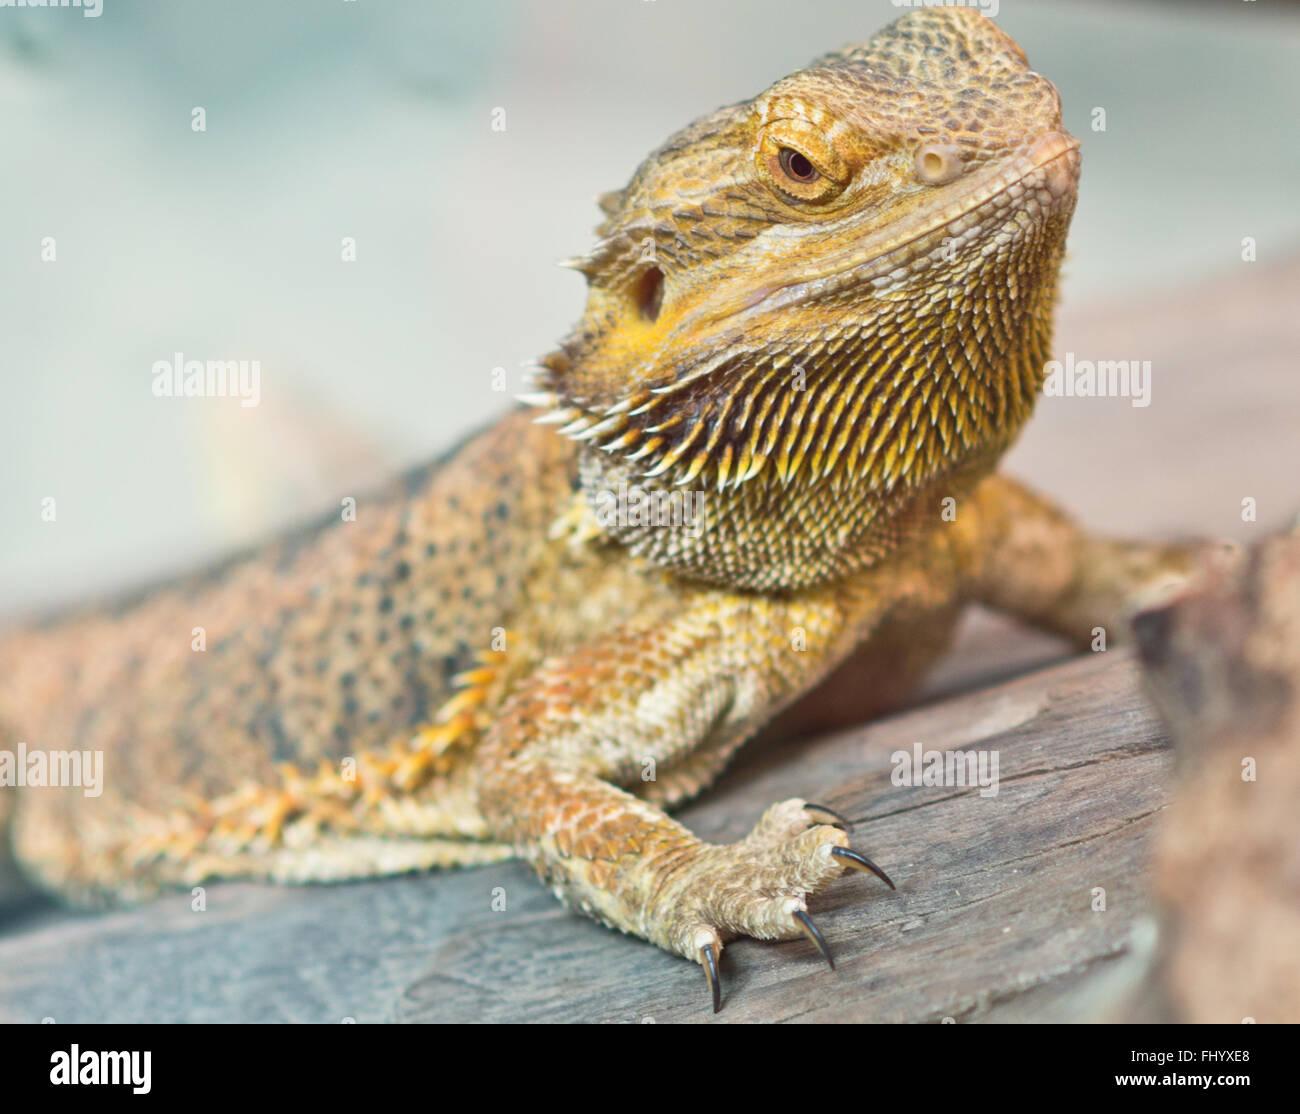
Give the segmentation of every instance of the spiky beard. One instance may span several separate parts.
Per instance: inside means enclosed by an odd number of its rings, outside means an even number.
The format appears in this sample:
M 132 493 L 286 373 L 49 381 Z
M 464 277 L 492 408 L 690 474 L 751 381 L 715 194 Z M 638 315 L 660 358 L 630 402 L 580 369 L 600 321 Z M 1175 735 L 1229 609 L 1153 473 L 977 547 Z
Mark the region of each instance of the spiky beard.
M 1055 282 L 1064 228 L 1058 236 L 1028 237 L 994 261 L 977 255 L 941 274 L 937 268 L 868 294 L 845 289 L 830 303 L 803 307 L 706 350 L 676 350 L 677 365 L 638 376 L 636 368 L 603 361 L 600 329 L 584 327 L 537 367 L 526 401 L 545 411 L 537 418 L 582 445 L 579 479 L 590 502 L 623 483 L 651 490 L 694 489 L 711 494 L 704 538 L 687 538 L 668 528 L 609 529 L 610 535 L 654 561 L 700 579 L 762 589 L 804 587 L 876 562 L 909 532 L 902 524 L 936 519 L 940 497 L 960 497 L 995 464 L 1032 412 L 1049 353 Z
M 583 384 L 592 377 L 572 374 L 585 354 L 573 340 L 540 362 L 524 400 L 545 410 L 537 421 L 559 425 L 560 434 L 636 464 L 642 477 L 676 485 L 697 484 L 720 492 L 738 488 L 770 469 L 781 484 L 837 478 L 843 483 L 864 481 L 885 493 L 915 474 L 930 475 L 947 459 L 985 443 L 1027 419 L 1041 383 L 1050 343 L 1053 282 L 1050 278 L 1024 299 L 1004 294 L 937 303 L 925 290 L 870 307 L 824 307 L 821 328 L 791 326 L 761 348 L 740 341 L 729 351 L 709 354 L 658 384 L 634 385 L 610 403 L 596 400 Z M 988 289 L 981 275 L 966 288 Z

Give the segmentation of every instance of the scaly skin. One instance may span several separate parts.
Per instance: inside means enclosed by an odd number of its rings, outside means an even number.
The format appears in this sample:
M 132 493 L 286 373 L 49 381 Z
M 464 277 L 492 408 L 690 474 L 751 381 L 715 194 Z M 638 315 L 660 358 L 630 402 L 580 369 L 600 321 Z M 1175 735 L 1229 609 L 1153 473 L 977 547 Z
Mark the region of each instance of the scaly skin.
M 967 8 L 909 13 L 864 45 L 822 59 L 753 100 L 703 117 L 648 157 L 625 190 L 605 197 L 599 246 L 575 264 L 589 279 L 588 309 L 570 338 L 540 365 L 525 409 L 340 519 L 134 601 L 19 630 L 0 646 L 0 714 L 12 743 L 105 751 L 105 793 L 91 800 L 75 789 L 0 791 L 19 861 L 41 883 L 79 900 L 129 897 L 214 876 L 330 880 L 523 855 L 570 906 L 705 965 L 717 1004 L 716 962 L 727 938 L 813 936 L 805 899 L 861 860 L 827 811 L 794 799 L 772 806 L 744 842 L 703 844 L 664 811 L 708 785 L 743 740 L 854 654 L 875 665 L 865 681 L 881 704 L 941 650 L 961 603 L 977 599 L 1084 641 L 1094 626 L 1111 626 L 1131 595 L 1192 571 L 1197 550 L 1094 540 L 993 468 L 1030 414 L 1048 359 L 1056 278 L 1077 190 L 1078 144 L 1062 130 L 1057 92 L 994 24 Z M 650 493 L 699 495 L 693 521 L 604 514 L 623 483 Z M 204 627 L 207 650 L 193 651 L 194 627 Z

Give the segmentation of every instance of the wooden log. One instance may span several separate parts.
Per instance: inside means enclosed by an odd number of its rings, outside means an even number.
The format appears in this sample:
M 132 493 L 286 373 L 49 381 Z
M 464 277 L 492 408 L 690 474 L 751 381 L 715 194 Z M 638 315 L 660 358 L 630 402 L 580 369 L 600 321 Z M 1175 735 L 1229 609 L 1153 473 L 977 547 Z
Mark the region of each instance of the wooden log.
M 1111 650 L 819 740 L 760 747 L 682 817 L 706 839 L 741 837 L 769 802 L 796 795 L 828 804 L 856 821 L 853 841 L 895 877 L 898 893 L 860 874 L 842 879 L 810 906 L 838 961 L 832 973 L 804 940 L 773 944 L 737 940 L 724 955 L 724 1008 L 716 1021 L 926 1021 L 1069 1020 L 1102 1016 L 1150 958 L 1151 914 L 1144 868 L 1153 823 L 1166 802 L 1171 762 L 1163 730 L 1138 691 L 1132 658 Z M 461 872 L 300 890 L 227 883 L 207 888 L 207 912 L 192 912 L 188 893 L 98 919 L 46 914 L 26 932 L 0 940 L 0 1001 L 8 1018 L 68 1021 L 218 1020 L 501 1021 L 713 1022 L 700 968 L 562 910 L 522 865 L 510 864 Z M 997 795 L 981 795 L 980 788 L 894 785 L 895 753 L 925 750 L 981 750 L 998 755 Z
M 1231 569 L 1220 570 L 1197 592 L 1137 618 L 1135 627 L 1150 689 L 1175 738 L 1180 776 L 1176 800 L 1157 839 L 1152 882 L 1161 904 L 1161 945 L 1152 998 L 1163 1017 L 1190 1022 L 1300 1022 L 1300 840 L 1295 833 L 1295 808 L 1300 796 L 1300 532 L 1255 546 Z

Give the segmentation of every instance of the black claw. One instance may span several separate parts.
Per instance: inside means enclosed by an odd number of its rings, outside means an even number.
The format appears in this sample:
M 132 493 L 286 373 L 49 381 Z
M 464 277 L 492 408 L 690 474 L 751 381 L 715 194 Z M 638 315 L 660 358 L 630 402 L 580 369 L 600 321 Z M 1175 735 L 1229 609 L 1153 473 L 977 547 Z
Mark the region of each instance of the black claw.
M 872 873 L 882 880 L 892 889 L 896 889 L 895 885 L 885 872 L 868 858 L 851 849 L 836 846 L 831 848 L 831 853 L 845 861 L 846 865 L 859 870 Z
M 712 1007 L 715 1014 L 719 1012 L 721 1007 L 720 986 L 716 955 L 712 944 L 705 944 L 701 950 L 702 962 L 712 998 Z
M 836 969 L 834 961 L 824 938 L 808 914 L 802 910 L 795 910 L 793 915 L 804 932 L 817 948 L 832 970 Z
M 809 802 L 804 804 L 804 810 L 810 814 L 820 813 L 831 819 L 820 822 L 827 823 L 846 831 L 851 830 L 851 821 L 832 809 L 826 806 Z

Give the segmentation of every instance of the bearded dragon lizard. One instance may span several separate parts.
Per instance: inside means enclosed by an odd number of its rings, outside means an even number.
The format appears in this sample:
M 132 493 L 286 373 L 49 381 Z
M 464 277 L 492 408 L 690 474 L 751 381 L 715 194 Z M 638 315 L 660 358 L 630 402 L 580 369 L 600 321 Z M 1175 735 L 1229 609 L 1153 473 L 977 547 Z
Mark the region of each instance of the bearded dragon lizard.
M 72 788 L 0 789 L 16 859 L 37 882 L 78 901 L 132 898 L 217 876 L 314 883 L 523 856 L 568 906 L 703 965 L 716 1012 L 724 941 L 809 936 L 830 959 L 806 901 L 850 867 L 885 874 L 853 849 L 832 811 L 796 798 L 773 805 L 738 844 L 705 844 L 667 812 L 708 785 L 746 738 L 855 654 L 873 701 L 886 704 L 942 650 L 961 603 L 977 600 L 1084 643 L 1141 589 L 1194 572 L 1198 549 L 1088 537 L 1048 503 L 993 469 L 1031 413 L 1048 361 L 1057 276 L 1076 196 L 1080 144 L 1063 129 L 1058 93 L 995 24 L 967 7 L 908 13 L 864 44 L 822 57 L 752 100 L 705 115 L 649 155 L 623 190 L 604 196 L 598 246 L 572 264 L 587 277 L 589 299 L 578 327 L 538 365 L 527 405 L 355 511 L 141 596 L 16 629 L 0 645 L 0 713 L 6 746 L 102 750 L 105 788 L 97 798 Z

